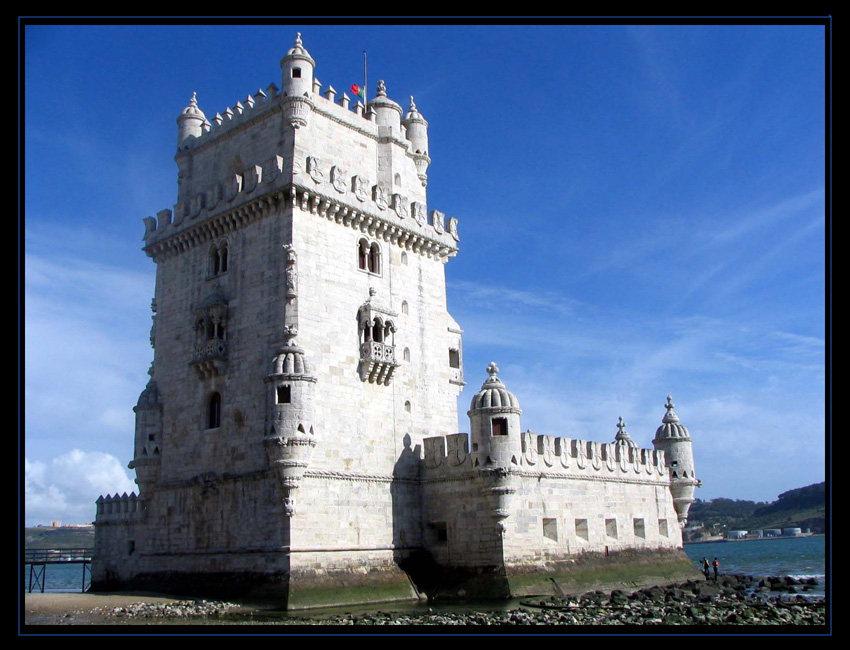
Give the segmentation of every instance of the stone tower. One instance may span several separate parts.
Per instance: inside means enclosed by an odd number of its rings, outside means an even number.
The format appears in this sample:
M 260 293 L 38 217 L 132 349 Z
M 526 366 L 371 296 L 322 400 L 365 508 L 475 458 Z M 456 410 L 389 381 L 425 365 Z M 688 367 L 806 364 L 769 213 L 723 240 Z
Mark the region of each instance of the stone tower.
M 494 362 L 468 410 L 471 434 L 457 433 L 457 398 L 464 384 L 462 330 L 447 311 L 445 266 L 459 251 L 458 221 L 428 207 L 426 188 L 431 157 L 427 123 L 411 97 L 407 111 L 391 99 L 382 80 L 368 103 L 356 102 L 316 79 L 317 66 L 299 35 L 280 61 L 281 85 L 270 84 L 208 119 L 195 92 L 177 119 L 177 199 L 174 206 L 145 219 L 144 250 L 156 265 L 150 379 L 137 402 L 133 468 L 140 493 L 98 498 L 92 579 L 94 589 L 144 589 L 196 595 L 271 597 L 287 608 L 414 598 L 423 594 L 445 597 L 490 597 L 552 592 L 553 584 L 596 580 L 602 562 L 608 575 L 688 577 L 696 570 L 682 552 L 681 529 L 696 485 L 690 437 L 669 405 L 651 451 L 631 441 L 622 418 L 614 443 L 522 431 L 520 401 L 505 385 Z
M 388 595 L 398 588 L 410 595 L 409 581 L 396 565 L 421 542 L 421 513 L 417 462 L 424 436 L 453 431 L 457 425 L 456 398 L 463 384 L 461 330 L 446 310 L 445 265 L 459 251 L 457 221 L 427 207 L 426 174 L 429 162 L 427 123 L 412 102 L 406 116 L 380 81 L 374 98 L 365 105 L 318 82 L 315 63 L 299 36 L 281 60 L 281 88 L 270 85 L 208 119 L 195 93 L 177 119 L 177 205 L 145 220 L 145 251 L 157 265 L 151 379 L 136 408 L 137 438 L 133 462 L 142 503 L 129 528 L 111 540 L 106 520 L 97 528 L 106 561 L 95 566 L 95 583 L 203 583 L 211 575 L 226 576 L 230 585 L 261 584 L 294 602 L 308 602 L 331 583 L 361 588 L 363 566 L 381 577 Z

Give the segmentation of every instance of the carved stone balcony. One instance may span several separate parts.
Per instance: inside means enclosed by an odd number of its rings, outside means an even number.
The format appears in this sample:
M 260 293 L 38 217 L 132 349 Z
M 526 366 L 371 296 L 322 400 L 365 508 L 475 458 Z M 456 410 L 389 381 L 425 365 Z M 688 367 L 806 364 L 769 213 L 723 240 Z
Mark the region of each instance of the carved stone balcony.
M 195 369 L 201 379 L 204 379 L 223 374 L 226 370 L 227 352 L 227 341 L 219 339 L 213 339 L 196 344 L 194 355 L 191 364 Z
M 380 384 L 389 385 L 395 368 L 399 365 L 395 360 L 395 347 L 381 342 L 367 341 L 361 344 L 360 355 L 360 374 L 361 380 Z

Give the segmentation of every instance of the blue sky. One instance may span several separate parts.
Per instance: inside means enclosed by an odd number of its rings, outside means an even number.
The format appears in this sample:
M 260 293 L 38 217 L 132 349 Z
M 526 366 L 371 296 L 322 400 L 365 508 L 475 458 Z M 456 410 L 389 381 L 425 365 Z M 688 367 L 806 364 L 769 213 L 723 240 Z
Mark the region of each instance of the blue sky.
M 450 311 L 464 330 L 465 388 L 459 400 L 459 431 L 469 430 L 465 413 L 492 360 L 523 406 L 522 425 L 537 433 L 611 441 L 622 415 L 635 442 L 649 448 L 669 393 L 693 437 L 700 498 L 775 499 L 779 492 L 825 480 L 826 289 L 825 28 L 800 25 L 392 26 L 292 24 L 267 26 L 27 26 L 24 45 L 24 302 L 25 484 L 26 524 L 91 521 L 98 495 L 135 489 L 130 470 L 135 406 L 153 356 L 148 341 L 155 266 L 141 251 L 144 219 L 176 201 L 176 118 L 193 93 L 209 118 L 280 79 L 279 62 L 299 31 L 317 64 L 316 77 L 341 92 L 363 79 L 363 49 L 368 52 L 370 97 L 381 78 L 390 96 L 405 107 L 411 94 L 430 127 L 429 207 L 459 219 L 461 253 L 446 266 Z

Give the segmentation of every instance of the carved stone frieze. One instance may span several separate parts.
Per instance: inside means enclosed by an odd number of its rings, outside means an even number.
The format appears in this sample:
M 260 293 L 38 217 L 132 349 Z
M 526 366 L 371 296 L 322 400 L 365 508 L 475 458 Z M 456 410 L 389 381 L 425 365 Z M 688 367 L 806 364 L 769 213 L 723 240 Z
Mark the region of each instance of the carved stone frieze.
M 364 202 L 368 199 L 367 182 L 364 178 L 358 175 L 352 176 L 352 191 L 359 202 Z
M 392 195 L 392 206 L 394 210 L 399 218 L 405 218 L 409 216 L 409 211 L 408 207 L 409 203 L 408 198 L 397 193 Z
M 431 223 L 435 231 L 441 235 L 444 231 L 444 224 L 445 214 L 437 210 L 432 210 L 430 214 Z
M 321 169 L 321 162 L 316 156 L 307 156 L 307 173 L 315 183 L 322 184 L 324 180 L 324 174 Z
M 332 166 L 330 172 L 330 177 L 331 183 L 335 190 L 340 193 L 345 193 L 347 189 L 346 185 L 347 185 L 346 181 L 347 173 L 339 168 L 339 166 Z
M 427 219 L 427 214 L 426 205 L 420 202 L 413 202 L 411 208 L 412 206 L 412 214 L 413 218 L 420 227 L 426 223 Z
M 372 198 L 379 210 L 386 210 L 389 204 L 389 194 L 388 189 L 380 185 L 374 185 L 372 189 Z

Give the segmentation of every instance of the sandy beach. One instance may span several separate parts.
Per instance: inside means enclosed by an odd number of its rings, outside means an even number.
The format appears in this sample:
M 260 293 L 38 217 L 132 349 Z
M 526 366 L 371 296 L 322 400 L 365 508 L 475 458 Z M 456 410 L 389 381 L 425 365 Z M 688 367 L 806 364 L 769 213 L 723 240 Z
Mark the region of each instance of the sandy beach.
M 174 622 L 167 619 L 142 621 L 129 617 L 115 616 L 107 613 L 117 607 L 127 607 L 143 603 L 158 605 L 175 604 L 179 599 L 161 595 L 141 593 L 134 594 L 122 593 L 118 594 L 100 593 L 25 593 L 24 598 L 24 616 L 23 623 L 28 626 L 43 625 L 111 625 L 168 624 Z M 207 620 L 182 620 L 181 623 L 209 624 Z

